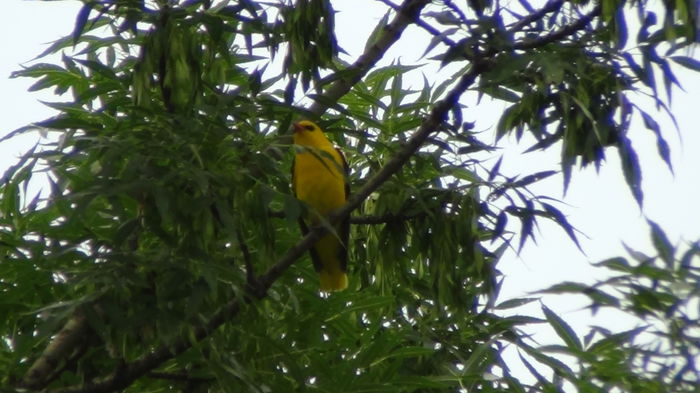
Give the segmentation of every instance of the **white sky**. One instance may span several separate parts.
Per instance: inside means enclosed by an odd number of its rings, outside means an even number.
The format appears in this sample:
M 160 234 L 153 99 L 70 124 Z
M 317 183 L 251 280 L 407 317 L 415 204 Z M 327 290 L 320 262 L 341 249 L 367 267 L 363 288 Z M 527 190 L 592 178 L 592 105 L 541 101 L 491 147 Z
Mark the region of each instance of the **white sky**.
M 622 177 L 616 150 L 607 150 L 608 162 L 597 175 L 593 168 L 574 173 L 569 191 L 563 200 L 571 206 L 560 206 L 572 224 L 591 238 L 581 236 L 580 241 L 588 256 L 582 255 L 561 230 L 553 225 L 542 225 L 537 245 L 529 244 L 518 258 L 511 254 L 499 267 L 508 276 L 501 296 L 503 300 L 566 280 L 590 282 L 602 274 L 587 263 L 625 254 L 622 242 L 649 254 L 654 253 L 645 216 L 659 223 L 673 243 L 700 239 L 700 175 L 700 135 L 698 131 L 697 112 L 700 108 L 700 76 L 675 67 L 678 77 L 687 92 L 676 90 L 672 107 L 680 127 L 680 134 L 664 117 L 656 116 L 671 147 L 675 176 L 671 174 L 658 157 L 654 135 L 638 122 L 629 133 L 639 154 L 643 172 L 644 208 L 641 212 L 632 197 Z M 0 47 L 3 57 L 0 67 L 0 135 L 32 122 L 52 116 L 52 111 L 37 100 L 53 100 L 48 92 L 30 93 L 26 90 L 34 81 L 25 78 L 9 79 L 9 74 L 40 53 L 49 42 L 71 32 L 80 3 L 73 1 L 49 2 L 6 0 L 0 13 Z M 367 35 L 382 16 L 385 8 L 370 1 L 344 2 L 338 13 L 339 41 L 348 52 L 357 53 L 363 49 Z M 502 168 L 510 174 L 528 173 L 532 170 L 558 169 L 558 150 L 546 154 L 537 153 L 524 155 L 504 161 Z M 573 324 L 579 334 L 585 333 L 590 318 L 587 312 L 575 312 L 584 304 L 567 298 L 555 299 L 547 298 L 545 303 Z M 390 60 L 400 54 L 407 64 L 416 61 L 415 48 L 421 48 L 416 28 L 411 28 L 385 58 Z M 4 171 L 36 139 L 29 137 L 0 144 L 0 170 Z M 555 176 L 534 187 L 537 193 L 561 198 L 562 180 Z M 489 113 L 479 106 L 467 111 L 467 116 L 483 116 Z M 476 104 L 473 99 L 466 97 L 461 101 L 472 106 Z M 351 34 L 356 38 L 351 41 L 345 39 Z

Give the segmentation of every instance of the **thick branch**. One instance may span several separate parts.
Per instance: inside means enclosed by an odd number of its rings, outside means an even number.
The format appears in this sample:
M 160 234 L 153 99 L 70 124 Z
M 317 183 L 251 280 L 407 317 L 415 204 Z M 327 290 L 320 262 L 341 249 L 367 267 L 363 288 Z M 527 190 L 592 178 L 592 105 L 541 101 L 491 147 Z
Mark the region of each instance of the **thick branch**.
M 86 318 L 82 312 L 76 311 L 73 315 L 46 347 L 41 355 L 30 368 L 26 374 L 22 382 L 22 386 L 31 389 L 37 389 L 45 386 L 45 382 L 49 377 L 58 367 L 62 361 L 70 356 L 83 339 L 87 331 L 88 326 Z
M 126 388 L 137 379 L 145 375 L 166 361 L 182 353 L 192 346 L 191 338 L 181 338 L 168 345 L 163 345 L 132 363 L 125 364 L 105 378 L 88 382 L 84 386 L 63 388 L 49 391 L 53 393 L 95 393 L 112 392 Z M 221 309 L 205 324 L 195 328 L 192 336 L 197 342 L 205 338 L 226 321 L 239 312 L 241 303 L 238 297 L 228 303 Z
M 398 221 L 405 221 L 426 215 L 423 211 L 418 213 L 408 214 L 400 214 L 369 215 L 353 216 L 350 217 L 350 223 L 357 225 L 370 225 L 383 224 Z M 282 219 L 286 217 L 285 213 L 282 211 L 269 211 L 267 216 Z

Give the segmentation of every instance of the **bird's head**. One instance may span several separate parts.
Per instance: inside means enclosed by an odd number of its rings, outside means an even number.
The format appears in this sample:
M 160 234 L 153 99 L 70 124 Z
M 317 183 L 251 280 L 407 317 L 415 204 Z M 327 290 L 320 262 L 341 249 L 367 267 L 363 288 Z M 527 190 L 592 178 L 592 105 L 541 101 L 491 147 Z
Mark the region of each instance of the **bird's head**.
M 293 138 L 296 145 L 319 147 L 323 144 L 329 143 L 319 126 L 312 122 L 307 120 L 303 120 L 293 124 L 294 131 Z

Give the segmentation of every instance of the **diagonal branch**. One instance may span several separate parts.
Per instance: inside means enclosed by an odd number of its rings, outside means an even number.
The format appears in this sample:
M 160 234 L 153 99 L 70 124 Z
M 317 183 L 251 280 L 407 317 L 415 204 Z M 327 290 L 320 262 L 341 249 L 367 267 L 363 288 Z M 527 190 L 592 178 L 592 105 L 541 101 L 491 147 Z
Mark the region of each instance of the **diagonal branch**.
M 456 42 L 445 36 L 439 30 L 428 23 L 421 18 L 417 12 L 411 16 L 413 19 L 413 23 L 414 23 L 421 27 L 432 35 L 439 38 L 445 45 L 450 46 L 456 45 Z M 399 11 L 400 7 L 392 3 L 388 0 L 378 0 L 393 9 Z
M 21 386 L 33 389 L 44 387 L 44 383 L 50 381 L 50 377 L 60 364 L 63 359 L 68 357 L 82 341 L 88 329 L 88 324 L 84 313 L 78 309 L 46 347 L 39 358 L 35 361 L 27 372 Z
M 558 41 L 583 29 L 596 17 L 600 15 L 602 8 L 600 4 L 598 4 L 588 13 L 584 15 L 575 22 L 560 29 L 544 36 L 532 39 L 524 40 L 511 46 L 512 49 L 523 50 L 541 47 L 550 43 Z
M 371 225 L 384 224 L 399 221 L 405 221 L 425 216 L 426 212 L 418 212 L 410 214 L 404 214 L 400 213 L 394 214 L 390 213 L 381 215 L 366 215 L 350 216 L 350 223 L 356 225 Z M 282 211 L 268 211 L 268 216 L 281 219 L 285 218 L 286 214 Z
M 520 19 L 508 28 L 508 31 L 512 33 L 516 32 L 520 30 L 526 26 L 534 22 L 543 18 L 546 14 L 557 11 L 563 6 L 564 2 L 563 0 L 554 0 L 548 2 L 544 7 L 534 12 L 527 15 Z

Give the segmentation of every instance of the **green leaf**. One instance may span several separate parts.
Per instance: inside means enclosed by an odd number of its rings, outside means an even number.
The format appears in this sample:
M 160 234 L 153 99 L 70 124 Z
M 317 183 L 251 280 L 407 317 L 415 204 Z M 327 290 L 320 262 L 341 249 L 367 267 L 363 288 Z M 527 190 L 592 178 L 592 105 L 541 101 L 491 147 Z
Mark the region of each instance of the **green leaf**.
M 499 304 L 495 306 L 495 309 L 503 310 L 505 309 L 516 308 L 540 299 L 538 298 L 517 298 L 515 299 L 510 299 Z
M 373 362 L 368 366 L 375 366 L 384 361 L 388 359 L 405 358 L 411 358 L 425 356 L 429 356 L 434 354 L 435 350 L 431 348 L 412 346 L 402 347 L 392 351 L 387 355 L 380 357 Z
M 542 305 L 542 310 L 545 314 L 546 318 L 557 334 L 565 343 L 567 347 L 577 352 L 582 351 L 582 346 L 580 341 L 573 329 L 561 318 L 559 316 L 544 305 Z
M 566 364 L 560 360 L 554 357 L 545 354 L 538 349 L 533 348 L 523 343 L 519 343 L 520 347 L 525 349 L 528 354 L 538 361 L 550 367 L 552 370 L 566 378 L 572 379 L 574 374 L 571 368 Z
M 521 98 L 521 96 L 509 89 L 499 86 L 491 86 L 487 87 L 482 87 L 478 90 L 496 99 L 501 100 L 508 102 L 514 103 L 518 102 Z
M 689 248 L 683 255 L 680 260 L 680 267 L 685 270 L 689 270 L 691 268 L 693 259 L 696 258 L 700 258 L 700 242 L 691 243 Z
M 552 216 L 554 221 L 566 232 L 569 237 L 576 245 L 579 250 L 583 251 L 575 234 L 574 229 L 562 212 L 553 206 L 544 202 L 540 202 L 546 211 Z
M 284 206 L 283 208 L 286 219 L 291 222 L 296 222 L 301 215 L 302 209 L 301 205 L 297 199 L 290 195 L 285 195 L 284 200 Z
M 388 25 L 389 17 L 392 11 L 388 10 L 379 21 L 367 39 L 365 45 L 364 52 L 367 52 L 370 47 L 375 44 L 381 35 L 384 34 L 386 26 Z
M 647 221 L 651 228 L 652 241 L 656 250 L 661 258 L 666 264 L 668 268 L 672 268 L 674 263 L 674 248 L 665 233 L 658 224 L 648 219 Z
M 330 321 L 336 318 L 341 317 L 349 312 L 368 311 L 374 309 L 378 309 L 386 307 L 391 305 L 394 303 L 395 299 L 389 296 L 374 296 L 354 301 L 351 305 L 343 307 L 342 312 L 333 315 L 329 317 L 326 321 Z
M 643 192 L 641 186 L 642 175 L 637 155 L 632 146 L 630 141 L 625 137 L 621 136 L 618 146 L 624 177 L 637 203 L 641 207 L 643 200 Z
M 92 9 L 96 3 L 92 1 L 87 1 L 83 6 L 78 13 L 76 20 L 75 27 L 73 31 L 73 41 L 74 45 L 77 44 L 84 29 L 85 25 L 88 20 L 90 13 Z
M 632 329 L 614 334 L 597 341 L 590 346 L 586 351 L 592 354 L 603 354 L 608 351 L 619 349 L 630 342 L 638 335 L 648 329 L 646 326 L 642 326 Z
M 664 161 L 667 165 L 670 171 L 673 173 L 673 167 L 671 161 L 670 153 L 670 149 L 667 142 L 663 137 L 659 124 L 655 121 L 651 115 L 640 109 L 638 112 L 641 113 L 644 123 L 647 129 L 651 130 L 655 135 L 657 139 L 657 147 L 659 154 Z
M 612 270 L 623 272 L 631 272 L 632 268 L 629 263 L 625 258 L 621 257 L 615 257 L 598 262 L 593 264 L 595 266 L 602 266 L 608 268 Z
M 114 72 L 111 68 L 97 61 L 90 60 L 72 59 L 81 64 L 91 70 L 109 79 L 118 79 L 117 75 Z

